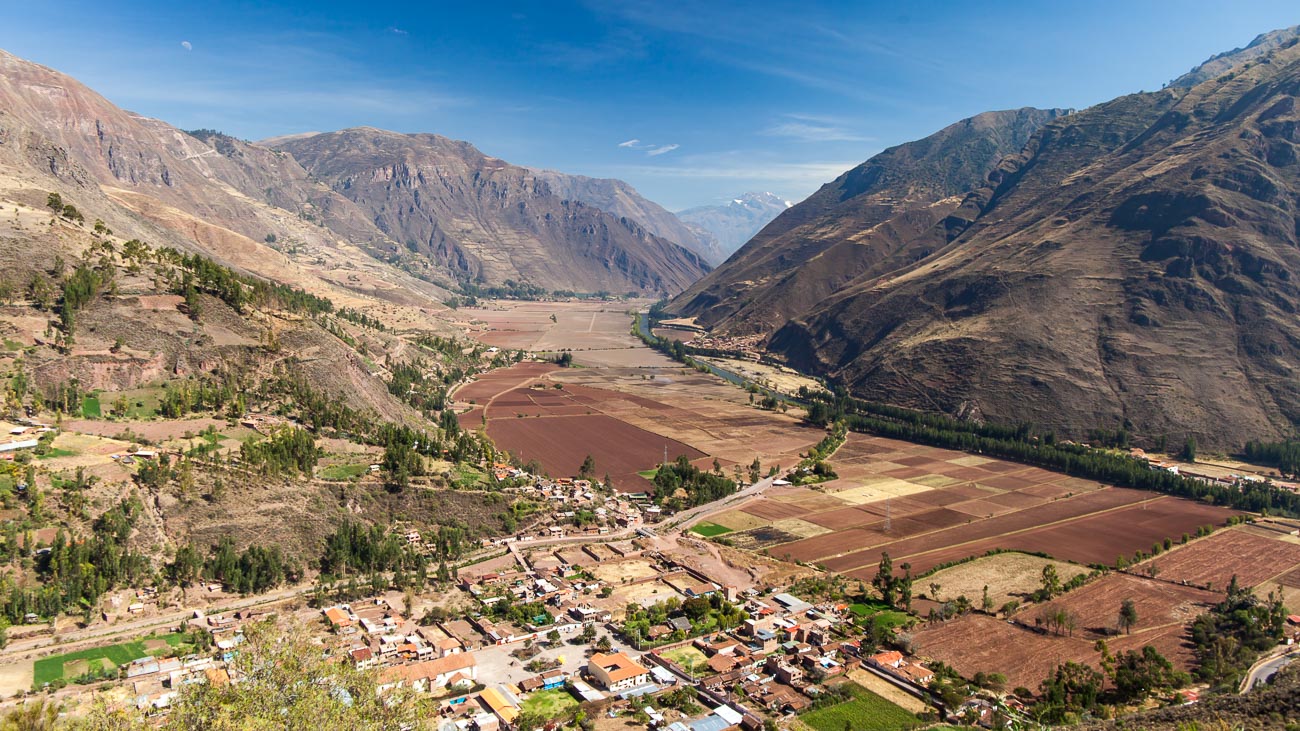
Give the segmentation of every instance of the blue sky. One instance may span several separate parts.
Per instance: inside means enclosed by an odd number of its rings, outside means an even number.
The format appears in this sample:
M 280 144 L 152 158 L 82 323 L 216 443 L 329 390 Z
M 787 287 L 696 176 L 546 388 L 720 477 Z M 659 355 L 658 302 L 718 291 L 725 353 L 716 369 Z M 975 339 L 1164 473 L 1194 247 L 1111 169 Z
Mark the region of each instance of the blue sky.
M 747 190 L 769 190 L 796 200 L 887 146 L 918 138 L 961 118 L 987 110 L 1028 106 L 1081 108 L 1128 92 L 1156 88 L 1212 54 L 1247 44 L 1259 32 L 1300 23 L 1300 6 L 1289 2 L 1111 1 L 1069 2 L 761 2 L 422 3 L 260 2 L 5 2 L 0 48 L 69 73 L 121 106 L 190 129 L 209 126 L 246 139 L 365 125 L 407 132 L 428 131 L 471 141 L 484 151 L 514 163 L 626 180 L 669 209 L 721 202 Z

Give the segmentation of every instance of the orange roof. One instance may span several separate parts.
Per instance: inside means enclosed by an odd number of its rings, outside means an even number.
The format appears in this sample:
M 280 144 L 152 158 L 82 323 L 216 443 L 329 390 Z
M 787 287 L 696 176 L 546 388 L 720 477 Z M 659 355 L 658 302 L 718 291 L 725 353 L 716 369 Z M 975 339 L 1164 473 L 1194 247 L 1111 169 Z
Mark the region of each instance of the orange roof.
M 383 682 L 391 682 L 405 681 L 413 683 L 421 680 L 432 679 L 438 676 L 476 666 L 476 659 L 472 653 L 459 653 L 441 658 L 408 665 L 393 666 L 386 669 L 383 674 Z
M 608 676 L 610 682 L 617 682 L 642 675 L 650 672 L 623 653 L 606 654 L 597 653 L 591 657 L 591 664 L 601 668 Z
M 518 708 L 509 702 L 502 693 L 495 688 L 490 687 L 485 689 L 480 693 L 479 698 L 495 713 L 508 723 L 513 722 L 518 716 L 520 712 Z
M 342 609 L 335 607 L 331 607 L 325 611 L 326 617 L 332 624 L 343 627 L 350 626 L 352 622 L 349 616 Z
M 871 659 L 880 664 L 887 665 L 895 665 L 903 660 L 903 656 L 901 652 L 895 651 L 886 651 L 871 656 Z

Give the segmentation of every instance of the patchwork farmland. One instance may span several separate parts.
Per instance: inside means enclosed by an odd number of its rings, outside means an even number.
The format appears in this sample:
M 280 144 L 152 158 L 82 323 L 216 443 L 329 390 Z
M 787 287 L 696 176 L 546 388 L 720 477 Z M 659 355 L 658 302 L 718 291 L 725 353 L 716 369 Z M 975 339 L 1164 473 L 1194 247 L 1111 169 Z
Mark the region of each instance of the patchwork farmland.
M 526 460 L 537 459 L 552 476 L 574 475 L 588 453 L 595 458 L 597 478 L 608 473 L 621 492 L 650 491 L 654 486 L 643 474 L 662 462 L 666 447 L 669 460 L 683 454 L 702 467 L 712 468 L 715 459 L 729 473 L 735 465 L 748 465 L 757 455 L 764 466 L 796 463 L 803 452 L 823 438 L 824 431 L 804 424 L 795 414 L 759 410 L 747 403 L 748 394 L 731 384 L 684 367 L 647 348 L 629 333 L 628 314 L 613 304 L 597 302 L 517 303 L 496 304 L 490 309 L 472 310 L 471 334 L 483 342 L 544 352 L 569 351 L 579 368 L 562 368 L 546 362 L 526 362 L 485 374 L 453 393 L 461 425 L 467 429 L 485 428 L 495 444 Z
M 1224 524 L 1234 511 L 1143 491 L 1112 487 L 1029 466 L 952 451 L 852 433 L 831 461 L 840 477 L 812 488 L 784 488 L 709 519 L 734 531 L 727 538 L 739 546 L 766 551 L 773 556 L 815 564 L 857 578 L 871 578 L 883 552 L 889 553 L 896 567 L 909 562 L 914 573 L 999 548 L 1048 554 L 1056 558 L 1083 564 L 1108 564 L 1203 526 Z
M 1218 593 L 1125 574 L 1112 574 L 1071 592 L 1046 605 L 1022 609 L 1009 621 L 974 613 L 945 622 L 925 626 L 913 632 L 919 655 L 946 663 L 968 678 L 977 672 L 1001 672 L 1007 676 L 1008 685 L 1033 687 L 1063 661 L 1075 661 L 1097 667 L 1101 658 L 1094 645 L 1098 639 L 1106 639 L 1112 653 L 1138 649 L 1151 644 L 1180 669 L 1192 668 L 1194 657 L 1185 633 L 1188 623 L 1222 598 Z M 1038 627 L 1037 620 L 1058 607 L 1075 618 L 1076 628 L 1071 632 L 1058 633 Z M 1139 621 L 1129 634 L 1117 634 L 1118 608 L 1126 598 L 1135 601 Z

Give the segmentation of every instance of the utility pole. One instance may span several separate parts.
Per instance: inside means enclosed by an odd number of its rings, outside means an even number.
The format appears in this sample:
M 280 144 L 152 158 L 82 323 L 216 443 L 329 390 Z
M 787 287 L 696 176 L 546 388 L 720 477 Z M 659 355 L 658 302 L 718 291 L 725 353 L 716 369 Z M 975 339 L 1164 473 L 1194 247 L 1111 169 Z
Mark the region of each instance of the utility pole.
M 886 505 L 886 512 L 884 528 L 884 533 L 889 533 L 891 528 L 891 499 L 887 498 Z

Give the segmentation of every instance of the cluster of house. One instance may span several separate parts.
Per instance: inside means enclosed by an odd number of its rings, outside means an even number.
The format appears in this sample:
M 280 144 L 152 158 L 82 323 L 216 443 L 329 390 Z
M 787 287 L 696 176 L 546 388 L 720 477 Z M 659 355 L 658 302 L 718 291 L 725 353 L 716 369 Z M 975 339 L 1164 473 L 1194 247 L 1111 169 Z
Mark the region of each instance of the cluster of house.
M 921 663 L 911 662 L 896 650 L 863 657 L 860 642 L 842 629 L 852 618 L 846 605 L 812 605 L 786 592 L 767 598 L 749 596 L 744 605 L 751 617 L 733 631 L 697 638 L 689 643 L 706 658 L 699 666 L 681 668 L 669 660 L 675 645 L 654 651 L 655 660 L 700 681 L 700 687 L 722 699 L 742 698 L 773 715 L 797 713 L 807 709 L 822 691 L 825 682 L 845 673 L 850 667 L 862 667 L 889 675 L 900 683 L 922 690 L 934 677 Z
M 1231 488 L 1238 488 L 1244 483 L 1263 483 L 1267 481 L 1274 486 L 1294 492 L 1300 491 L 1300 485 L 1294 482 L 1266 478 L 1260 475 L 1251 473 L 1224 473 L 1220 470 L 1208 470 L 1200 466 L 1160 459 L 1150 455 L 1140 448 L 1133 448 L 1128 451 L 1131 457 L 1145 461 L 1151 469 L 1164 471 L 1192 479 L 1198 480 L 1210 485 Z
M 237 680 L 228 662 L 243 640 L 242 628 L 245 623 L 270 617 L 265 611 L 244 610 L 233 613 L 207 615 L 197 610 L 186 624 L 189 629 L 208 632 L 217 651 L 216 655 L 191 655 L 179 658 L 163 655 L 141 657 L 123 665 L 122 672 L 131 685 L 136 706 L 141 710 L 158 710 L 167 708 L 180 690 L 187 685 L 206 682 L 224 684 Z M 163 640 L 145 640 L 146 649 L 152 651 L 166 651 L 169 645 Z M 156 591 L 143 589 L 134 605 L 156 600 Z
M 409 668 L 406 672 L 429 673 L 429 679 L 464 671 L 464 681 L 473 682 L 474 676 L 472 656 L 468 656 L 468 665 L 464 665 L 466 658 L 440 663 L 434 662 L 465 653 L 467 648 L 460 640 L 435 626 L 423 626 L 403 617 L 383 598 L 360 603 L 334 605 L 322 610 L 325 623 L 343 640 L 343 650 L 358 667 Z M 448 683 L 434 683 L 434 687 L 445 687 Z M 420 679 L 413 675 L 409 680 L 413 682 Z M 409 671 L 413 665 L 417 670 Z
M 0 443 L 0 459 L 13 460 L 17 451 L 24 449 L 31 449 L 38 446 L 40 437 L 45 434 L 57 432 L 56 428 L 36 421 L 29 418 L 18 419 L 17 425 L 4 425 L 6 436 Z
M 497 463 L 492 466 L 493 477 L 499 481 L 515 479 L 532 480 L 520 486 L 511 487 L 507 490 L 554 507 L 549 524 L 542 535 L 558 537 L 577 532 L 592 535 L 608 534 L 613 528 L 633 528 L 656 518 L 659 508 L 627 495 L 609 496 L 601 494 L 599 482 L 577 477 L 550 478 L 532 475 L 523 470 L 504 463 Z M 573 520 L 579 511 L 590 511 L 595 519 L 589 524 L 581 527 L 573 526 Z M 511 538 L 495 541 L 499 544 L 515 539 Z
M 164 709 L 168 707 L 182 688 L 190 684 L 207 682 L 222 685 L 231 682 L 229 670 L 223 660 L 209 656 L 192 655 L 183 658 L 169 657 L 146 657 L 137 659 L 125 664 L 123 668 L 126 679 L 131 685 L 136 707 L 143 711 Z

